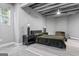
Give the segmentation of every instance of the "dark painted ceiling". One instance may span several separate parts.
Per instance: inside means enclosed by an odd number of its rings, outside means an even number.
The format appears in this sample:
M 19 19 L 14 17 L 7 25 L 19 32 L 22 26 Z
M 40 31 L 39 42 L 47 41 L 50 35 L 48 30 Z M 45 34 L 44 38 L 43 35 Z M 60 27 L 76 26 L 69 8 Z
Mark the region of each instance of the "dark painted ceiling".
M 48 16 L 57 16 L 57 14 L 56 14 L 58 10 L 59 9 L 61 13 L 61 15 L 69 15 L 74 14 L 79 12 L 79 4 L 77 3 L 29 3 L 28 7 L 29 7 L 36 11 L 42 15 L 47 17 Z

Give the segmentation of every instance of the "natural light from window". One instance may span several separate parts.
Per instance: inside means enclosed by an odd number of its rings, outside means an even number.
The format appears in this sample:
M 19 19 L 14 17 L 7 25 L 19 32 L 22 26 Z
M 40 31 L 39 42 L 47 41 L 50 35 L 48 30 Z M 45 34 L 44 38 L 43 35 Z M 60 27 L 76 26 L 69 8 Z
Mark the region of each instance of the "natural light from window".
M 0 8 L 0 24 L 9 24 L 10 22 L 10 9 L 6 8 Z

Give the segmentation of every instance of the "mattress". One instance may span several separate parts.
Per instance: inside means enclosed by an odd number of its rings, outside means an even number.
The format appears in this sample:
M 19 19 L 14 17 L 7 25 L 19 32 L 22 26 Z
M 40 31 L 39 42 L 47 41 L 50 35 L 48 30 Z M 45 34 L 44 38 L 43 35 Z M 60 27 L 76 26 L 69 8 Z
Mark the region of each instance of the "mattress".
M 53 46 L 61 48 L 66 48 L 66 45 L 64 40 L 64 36 L 60 36 L 50 35 L 45 35 L 41 36 L 38 36 L 36 40 L 37 43 L 43 44 L 51 46 Z
M 43 38 L 56 40 L 63 40 L 64 42 L 64 36 L 60 36 L 52 35 L 45 35 L 37 37 L 39 38 Z

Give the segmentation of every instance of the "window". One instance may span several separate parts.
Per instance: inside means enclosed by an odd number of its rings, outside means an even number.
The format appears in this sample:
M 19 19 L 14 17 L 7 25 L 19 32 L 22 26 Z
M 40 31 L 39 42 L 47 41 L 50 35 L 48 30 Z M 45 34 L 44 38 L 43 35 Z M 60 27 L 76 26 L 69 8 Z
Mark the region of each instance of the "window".
M 10 9 L 6 8 L 0 8 L 0 23 L 3 24 L 8 24 L 10 19 Z

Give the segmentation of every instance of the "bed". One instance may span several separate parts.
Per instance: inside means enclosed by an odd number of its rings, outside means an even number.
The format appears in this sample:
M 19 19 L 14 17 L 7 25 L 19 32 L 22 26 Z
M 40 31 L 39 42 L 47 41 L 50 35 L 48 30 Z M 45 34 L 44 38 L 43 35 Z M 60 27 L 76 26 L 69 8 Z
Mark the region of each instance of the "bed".
M 42 44 L 56 47 L 61 48 L 66 48 L 65 39 L 65 33 L 60 31 L 56 31 L 55 35 L 48 35 L 47 31 L 46 33 L 42 32 L 42 30 L 31 30 L 31 35 L 34 36 L 34 39 L 36 43 L 38 43 Z
M 52 46 L 60 48 L 66 48 L 66 45 L 64 41 L 64 36 L 60 36 L 52 35 L 41 35 L 43 36 L 38 36 L 36 40 L 36 42 L 42 44 L 50 46 Z

